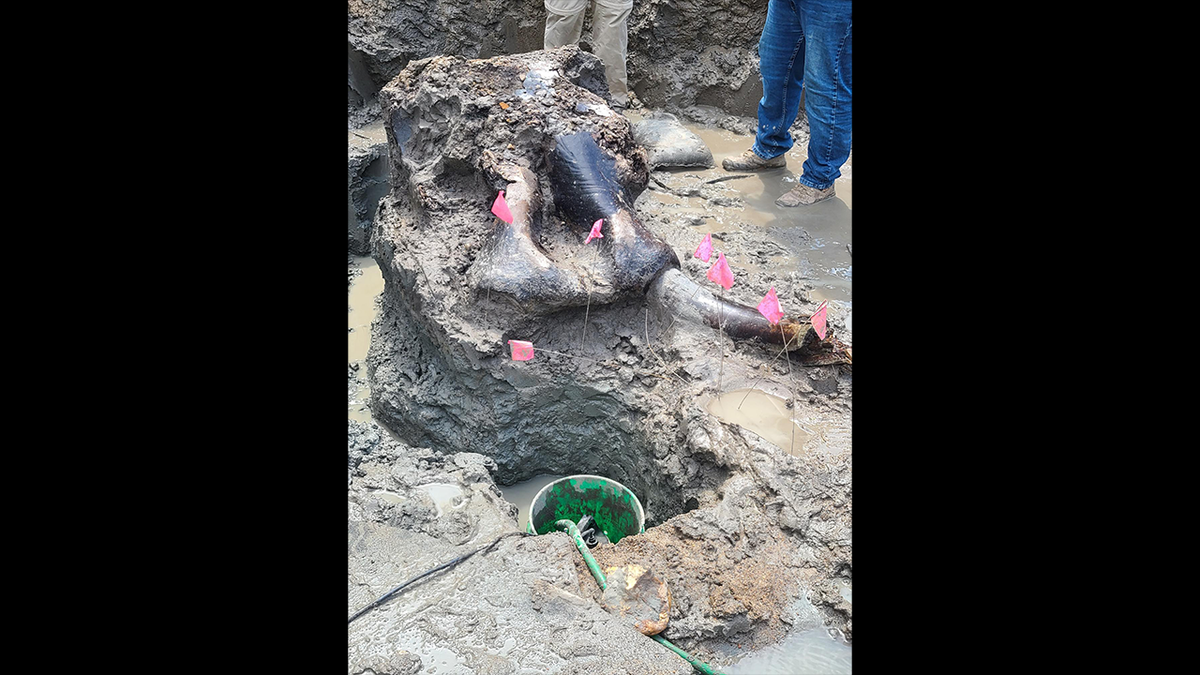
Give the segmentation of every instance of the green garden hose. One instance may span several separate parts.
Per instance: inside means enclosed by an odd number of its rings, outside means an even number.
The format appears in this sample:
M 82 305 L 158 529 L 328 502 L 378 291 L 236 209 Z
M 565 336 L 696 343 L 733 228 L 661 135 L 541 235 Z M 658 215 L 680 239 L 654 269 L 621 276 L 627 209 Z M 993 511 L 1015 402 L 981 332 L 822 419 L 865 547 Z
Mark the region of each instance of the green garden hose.
M 602 590 L 607 589 L 607 581 L 598 564 L 588 549 L 581 536 L 575 523 L 566 519 L 555 521 L 555 527 L 560 530 L 565 530 L 573 539 L 577 548 L 583 556 L 586 564 Z M 696 659 L 683 650 L 677 647 L 659 635 L 654 635 L 650 637 L 686 660 L 697 670 L 708 675 L 723 675 L 707 664 Z
M 566 519 L 556 521 L 555 525 L 557 529 L 561 530 L 565 529 L 574 541 L 576 546 L 583 556 L 586 564 L 602 590 L 607 588 L 606 578 L 601 571 L 598 564 L 594 558 L 590 553 L 578 530 L 576 523 Z
M 686 660 L 697 670 L 708 675 L 723 675 L 705 663 L 697 660 L 686 652 L 672 644 L 660 635 L 654 635 L 650 637 Z

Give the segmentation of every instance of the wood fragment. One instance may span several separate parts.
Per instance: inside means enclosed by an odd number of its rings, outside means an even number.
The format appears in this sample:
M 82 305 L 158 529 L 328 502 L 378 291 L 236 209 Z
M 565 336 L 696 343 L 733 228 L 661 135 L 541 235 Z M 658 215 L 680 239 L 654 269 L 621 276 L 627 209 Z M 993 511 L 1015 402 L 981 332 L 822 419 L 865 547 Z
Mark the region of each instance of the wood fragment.
M 738 175 L 732 175 L 719 177 L 705 181 L 704 182 L 705 184 L 709 184 L 731 180 L 744 178 L 752 176 L 749 174 L 740 174 Z

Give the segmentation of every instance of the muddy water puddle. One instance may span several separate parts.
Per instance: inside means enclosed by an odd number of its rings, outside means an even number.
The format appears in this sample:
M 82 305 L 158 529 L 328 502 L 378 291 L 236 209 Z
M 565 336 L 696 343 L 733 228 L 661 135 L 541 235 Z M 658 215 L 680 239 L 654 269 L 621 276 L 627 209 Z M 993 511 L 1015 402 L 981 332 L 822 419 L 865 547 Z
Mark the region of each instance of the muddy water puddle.
M 831 636 L 829 629 L 821 627 L 794 633 L 777 644 L 748 655 L 733 665 L 720 669 L 727 675 L 833 675 L 850 674 L 852 670 L 852 648 Z
M 509 486 L 500 486 L 503 499 L 518 506 L 519 510 L 517 523 L 518 529 L 524 531 L 530 514 L 530 506 L 533 499 L 542 488 L 558 479 L 565 477 L 565 475 L 540 474 L 529 479 Z
M 803 454 L 806 443 L 814 434 L 794 420 L 793 414 L 783 399 L 755 389 L 741 389 L 725 393 L 708 401 L 705 409 L 725 422 L 737 425 L 761 437 L 792 455 Z
M 820 613 L 811 603 L 806 591 L 793 607 L 796 629 L 777 644 L 745 653 L 732 664 L 720 670 L 727 675 L 840 675 L 852 673 L 852 649 L 839 629 L 829 627 L 820 617 Z M 841 579 L 841 594 L 849 601 L 849 583 Z
M 465 503 L 465 494 L 459 486 L 446 483 L 429 483 L 417 486 L 416 488 L 426 493 L 434 503 L 439 517 L 446 513 L 462 507 Z M 373 489 L 368 492 L 383 502 L 394 505 L 402 504 L 407 501 L 406 497 L 391 491 L 380 489 Z
M 401 504 L 408 500 L 403 496 L 390 491 L 379 489 L 373 489 L 368 492 L 380 500 L 388 504 L 395 505 Z
M 417 487 L 426 492 L 435 503 L 439 517 L 450 511 L 461 507 L 464 503 L 464 494 L 462 489 L 457 485 L 441 483 L 428 483 Z
M 727 130 L 684 123 L 685 127 L 700 137 L 712 152 L 715 167 L 709 169 L 687 168 L 661 168 L 672 179 L 665 183 L 674 188 L 692 186 L 705 181 L 736 175 L 742 177 L 708 184 L 720 190 L 720 196 L 741 199 L 742 205 L 717 205 L 702 197 L 682 197 L 661 191 L 653 181 L 649 187 L 654 199 L 663 203 L 669 212 L 683 218 L 704 217 L 704 223 L 694 227 L 699 234 L 754 228 L 790 253 L 790 259 L 778 260 L 778 268 L 784 272 L 798 271 L 816 287 L 811 296 L 816 301 L 827 299 L 849 303 L 852 298 L 852 255 L 847 246 L 852 244 L 852 155 L 841 170 L 842 174 L 835 182 L 835 197 L 810 206 L 790 208 L 776 206 L 775 200 L 796 186 L 807 156 L 807 142 L 797 142 L 787 154 L 788 167 L 759 172 L 727 172 L 721 166 L 723 159 L 739 155 L 753 145 L 754 137 L 738 135 Z M 632 122 L 643 118 L 637 113 L 626 113 Z
M 367 404 L 369 393 L 366 382 L 366 357 L 370 342 L 371 324 L 377 312 L 376 299 L 383 290 L 384 283 L 382 275 L 375 260 L 370 257 L 354 257 L 352 268 L 361 271 L 352 281 L 349 292 L 348 349 L 348 363 L 356 369 L 357 391 L 351 395 L 349 401 L 349 418 L 362 422 L 371 421 L 371 416 Z

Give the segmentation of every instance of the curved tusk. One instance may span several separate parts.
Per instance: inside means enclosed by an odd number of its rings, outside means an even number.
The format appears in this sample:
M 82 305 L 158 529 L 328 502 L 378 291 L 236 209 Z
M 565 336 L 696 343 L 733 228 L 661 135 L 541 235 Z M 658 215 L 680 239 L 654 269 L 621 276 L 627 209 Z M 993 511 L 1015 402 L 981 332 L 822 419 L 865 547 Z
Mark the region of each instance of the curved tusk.
M 771 324 L 757 309 L 719 298 L 689 278 L 681 270 L 670 268 L 659 275 L 650 286 L 648 295 L 676 317 L 706 324 L 713 328 L 720 328 L 736 339 L 758 338 L 764 342 L 782 345 L 787 341 L 788 351 L 799 350 L 809 324 L 785 317 L 779 324 Z

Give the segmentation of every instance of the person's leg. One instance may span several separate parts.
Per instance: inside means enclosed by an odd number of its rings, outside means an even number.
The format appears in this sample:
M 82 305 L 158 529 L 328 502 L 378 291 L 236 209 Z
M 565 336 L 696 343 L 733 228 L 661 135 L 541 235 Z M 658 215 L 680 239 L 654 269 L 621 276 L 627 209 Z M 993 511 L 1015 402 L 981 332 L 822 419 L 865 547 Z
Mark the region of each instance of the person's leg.
M 805 36 L 795 3 L 801 0 L 770 0 L 767 18 L 759 44 L 760 69 L 764 93 L 758 108 L 758 126 L 753 150 L 762 157 L 769 158 L 784 154 L 791 148 L 794 142 L 789 131 L 798 113 L 803 81 L 805 53 Z
M 850 0 L 797 0 L 807 40 L 804 75 L 805 89 L 805 104 L 810 134 L 808 153 L 799 182 L 816 190 L 831 189 L 850 153 L 851 144 L 852 110 L 852 25 Z
M 628 38 L 627 29 L 628 18 L 633 6 L 633 0 L 596 0 L 593 18 L 593 51 L 605 64 L 606 80 L 615 103 L 623 107 L 628 105 L 627 71 L 626 67 Z
M 725 159 L 722 166 L 727 170 L 751 170 L 786 166 L 785 154 L 794 144 L 789 129 L 798 115 L 804 65 L 804 35 L 794 0 L 770 0 L 767 16 L 758 47 L 763 94 L 758 107 L 758 122 L 755 141 L 751 149 L 737 157 Z
M 544 6 L 547 11 L 547 15 L 544 34 L 544 49 L 550 49 L 578 43 L 581 36 L 587 4 L 587 0 L 544 0 Z

